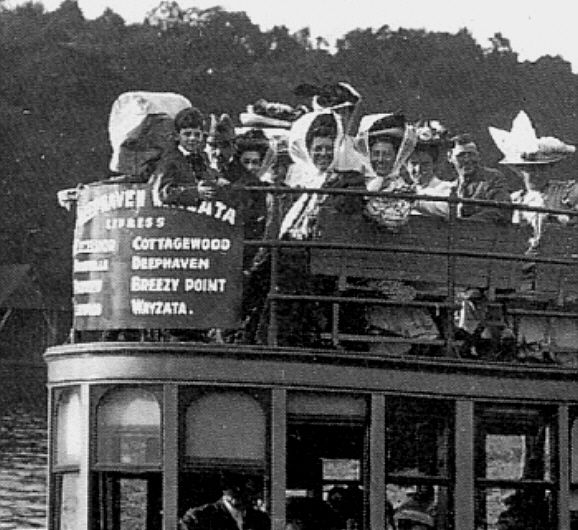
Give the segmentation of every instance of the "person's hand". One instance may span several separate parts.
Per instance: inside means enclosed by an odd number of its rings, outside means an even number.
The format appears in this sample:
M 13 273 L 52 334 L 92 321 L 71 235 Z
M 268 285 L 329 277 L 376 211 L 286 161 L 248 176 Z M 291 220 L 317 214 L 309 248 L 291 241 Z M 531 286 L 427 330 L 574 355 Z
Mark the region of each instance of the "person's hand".
M 216 195 L 216 191 L 217 183 L 215 182 L 200 181 L 198 185 L 197 189 L 199 196 L 203 200 L 213 200 Z
M 340 187 L 338 186 L 341 182 L 341 177 L 338 172 L 333 171 L 329 171 L 331 172 L 327 172 L 327 175 L 324 183 L 324 187 Z
M 78 187 L 76 188 L 61 190 L 57 192 L 57 197 L 59 205 L 69 211 L 70 211 L 73 205 L 78 199 L 80 190 Z

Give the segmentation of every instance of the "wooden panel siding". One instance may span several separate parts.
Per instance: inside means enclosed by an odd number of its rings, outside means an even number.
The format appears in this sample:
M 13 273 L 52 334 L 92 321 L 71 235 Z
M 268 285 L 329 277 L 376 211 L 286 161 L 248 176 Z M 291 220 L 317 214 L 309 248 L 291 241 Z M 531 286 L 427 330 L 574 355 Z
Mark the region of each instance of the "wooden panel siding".
M 521 284 L 522 268 L 519 262 L 488 257 L 491 252 L 523 256 L 528 246 L 528 229 L 515 225 L 501 225 L 464 220 L 457 220 L 450 237 L 449 224 L 445 219 L 421 216 L 413 216 L 408 223 L 396 232 L 384 228 L 360 215 L 342 215 L 327 209 L 321 212 L 319 222 L 322 241 L 340 244 L 356 244 L 373 245 L 381 251 L 334 249 L 311 250 L 311 270 L 313 274 L 420 282 L 435 284 L 442 294 L 447 288 L 449 271 L 448 266 L 449 257 L 442 254 L 449 248 L 449 238 L 452 238 L 451 248 L 467 253 L 479 253 L 479 256 L 455 256 L 455 286 L 508 289 Z

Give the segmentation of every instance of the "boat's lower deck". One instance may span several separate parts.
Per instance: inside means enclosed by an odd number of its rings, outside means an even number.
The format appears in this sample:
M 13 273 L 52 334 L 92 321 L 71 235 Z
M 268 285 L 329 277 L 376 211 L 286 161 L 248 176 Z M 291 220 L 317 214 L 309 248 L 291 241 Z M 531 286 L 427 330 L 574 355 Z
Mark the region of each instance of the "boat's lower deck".
M 400 517 L 408 511 L 439 528 L 568 528 L 578 500 L 578 462 L 574 456 L 578 426 L 578 390 L 574 371 L 553 367 L 519 367 L 444 360 L 374 358 L 357 354 L 199 345 L 196 351 L 191 344 L 93 344 L 57 347 L 47 351 L 51 407 L 50 528 L 147 529 L 174 528 L 186 509 L 219 499 L 223 477 L 237 476 L 251 482 L 252 502 L 269 515 L 274 528 L 371 528 L 404 527 Z

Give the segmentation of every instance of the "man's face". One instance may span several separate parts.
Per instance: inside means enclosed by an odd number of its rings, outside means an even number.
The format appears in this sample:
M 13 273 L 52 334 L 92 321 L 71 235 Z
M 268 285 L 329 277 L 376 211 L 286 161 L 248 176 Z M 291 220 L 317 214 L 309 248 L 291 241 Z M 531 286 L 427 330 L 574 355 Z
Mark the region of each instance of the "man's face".
M 386 176 L 391 171 L 395 157 L 395 149 L 391 143 L 382 141 L 377 141 L 371 146 L 370 153 L 370 161 L 373 169 L 378 176 Z
M 261 164 L 262 162 L 260 153 L 256 151 L 246 151 L 241 154 L 240 158 L 240 162 L 243 167 L 250 173 L 258 177 L 258 173 L 261 168 Z
M 309 152 L 314 165 L 320 171 L 326 171 L 333 160 L 334 154 L 334 140 L 330 137 L 314 137 Z
M 480 160 L 479 153 L 476 151 L 464 151 L 457 154 L 453 157 L 453 162 L 457 172 L 461 176 L 466 178 L 475 175 L 478 169 Z
M 190 153 L 198 154 L 203 151 L 205 144 L 205 138 L 202 129 L 198 128 L 182 128 L 178 134 L 178 142 L 181 147 Z
M 228 141 L 217 141 L 209 143 L 209 150 L 211 159 L 217 162 L 218 165 L 222 166 L 227 164 L 231 159 L 233 155 L 234 151 L 234 147 L 232 142 Z

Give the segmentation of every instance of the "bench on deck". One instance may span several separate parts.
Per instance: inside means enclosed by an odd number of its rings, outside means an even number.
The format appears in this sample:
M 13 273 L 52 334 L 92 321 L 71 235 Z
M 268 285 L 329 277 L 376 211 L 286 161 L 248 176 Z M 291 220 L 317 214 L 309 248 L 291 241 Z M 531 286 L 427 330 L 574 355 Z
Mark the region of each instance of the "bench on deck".
M 536 328 L 545 326 L 551 331 L 544 332 L 552 354 L 561 355 L 569 348 L 554 332 L 560 318 L 564 322 L 576 317 L 576 309 L 552 308 L 552 302 L 578 302 L 578 227 L 549 223 L 545 227 L 537 257 L 568 260 L 570 264 L 535 263 L 533 289 L 528 290 L 530 263 L 506 258 L 525 257 L 531 232 L 530 227 L 517 225 L 501 225 L 458 219 L 451 231 L 448 221 L 439 218 L 413 216 L 406 225 L 395 232 L 380 226 L 360 214 L 346 215 L 325 208 L 320 212 L 319 225 L 322 242 L 341 246 L 334 249 L 312 249 L 310 257 L 311 273 L 336 277 L 341 295 L 356 283 L 352 279 L 392 280 L 413 286 L 416 292 L 439 302 L 448 295 L 449 279 L 453 265 L 455 288 L 486 288 L 490 293 L 501 290 L 509 293 L 508 313 L 518 322 L 517 327 Z M 341 340 L 359 340 L 365 342 L 400 342 L 397 338 L 350 336 L 339 331 L 339 310 L 334 306 L 333 342 L 337 343 Z M 560 358 L 559 362 L 566 365 L 578 365 L 574 347 L 565 361 Z M 451 248 L 455 251 L 454 258 L 443 254 Z M 416 340 L 411 342 L 424 344 L 440 342 Z M 358 248 L 354 250 L 344 248 L 347 244 Z M 451 300 L 446 300 L 445 308 L 451 307 Z M 380 250 L 369 250 L 370 245 Z
M 465 220 L 457 220 L 451 232 L 449 223 L 445 219 L 413 215 L 407 224 L 395 232 L 380 226 L 360 214 L 344 215 L 327 208 L 320 211 L 319 224 L 322 242 L 343 245 L 372 245 L 381 250 L 376 251 L 363 249 L 352 250 L 343 248 L 311 250 L 311 273 L 347 278 L 364 278 L 380 280 L 395 280 L 427 286 L 441 296 L 447 295 L 453 258 L 453 267 L 456 287 L 463 287 L 491 289 L 516 289 L 522 282 L 522 265 L 514 260 L 496 259 L 496 255 L 523 256 L 528 247 L 529 228 L 516 225 L 502 225 Z M 451 247 L 456 252 L 466 252 L 470 255 L 444 256 L 450 246 L 451 237 Z

